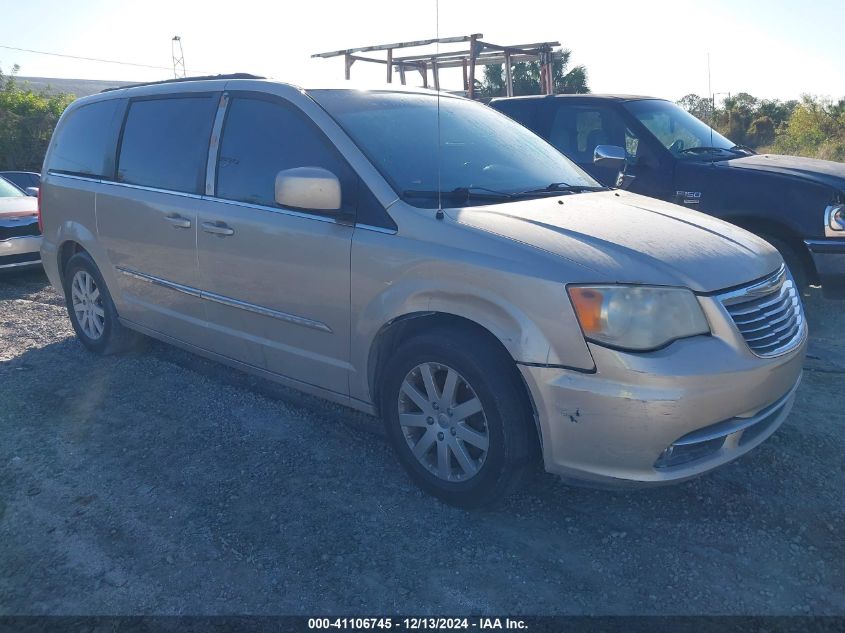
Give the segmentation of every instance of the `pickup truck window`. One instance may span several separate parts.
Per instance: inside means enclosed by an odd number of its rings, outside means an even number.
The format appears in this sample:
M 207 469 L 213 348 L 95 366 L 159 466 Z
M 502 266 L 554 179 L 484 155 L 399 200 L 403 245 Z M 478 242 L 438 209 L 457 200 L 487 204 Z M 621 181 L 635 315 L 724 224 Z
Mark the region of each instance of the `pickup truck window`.
M 676 105 L 668 101 L 647 99 L 627 102 L 624 107 L 636 117 L 655 137 L 665 147 L 677 157 L 695 157 L 709 152 L 731 154 L 734 150 L 735 144 L 715 131 L 695 117 Z

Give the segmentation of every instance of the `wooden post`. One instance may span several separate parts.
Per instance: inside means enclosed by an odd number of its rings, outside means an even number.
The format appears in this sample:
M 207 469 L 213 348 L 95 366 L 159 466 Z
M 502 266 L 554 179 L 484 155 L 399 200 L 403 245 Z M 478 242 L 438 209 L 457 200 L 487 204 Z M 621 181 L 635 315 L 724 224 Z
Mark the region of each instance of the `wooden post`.
M 513 97 L 513 83 L 511 61 L 510 51 L 505 51 L 504 57 L 505 59 L 506 88 L 506 93 L 507 97 Z
M 354 62 L 350 54 L 345 54 L 344 59 L 345 57 L 345 79 L 350 80 L 351 71 L 351 67 Z
M 433 58 L 431 61 L 434 84 L 435 90 L 439 91 L 440 89 L 439 75 L 439 71 L 436 59 Z
M 387 83 L 392 83 L 393 58 L 393 49 L 388 49 L 387 54 Z
M 466 59 L 462 59 L 462 65 L 463 81 L 464 91 L 468 91 L 468 68 Z
M 474 33 L 470 38 L 470 71 L 469 76 L 468 97 L 472 100 L 475 96 L 475 85 L 474 87 L 475 79 L 476 55 L 476 36 Z
M 419 71 L 422 77 L 423 81 L 423 87 L 426 88 L 428 87 L 428 83 L 427 66 L 424 62 L 420 62 Z
M 405 66 L 404 64 L 400 62 L 399 66 L 399 70 L 400 78 L 401 85 L 406 85 Z

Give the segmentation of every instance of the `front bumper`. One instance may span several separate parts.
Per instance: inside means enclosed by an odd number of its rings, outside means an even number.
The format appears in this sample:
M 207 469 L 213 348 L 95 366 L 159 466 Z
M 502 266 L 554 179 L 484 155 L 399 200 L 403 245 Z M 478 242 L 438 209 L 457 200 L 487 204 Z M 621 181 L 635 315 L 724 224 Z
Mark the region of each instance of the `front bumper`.
M 821 239 L 817 240 L 806 240 L 805 244 L 810 252 L 822 286 L 823 293 L 826 298 L 839 299 L 845 299 L 845 239 Z
M 739 336 L 701 336 L 678 341 L 654 353 L 634 354 L 590 344 L 597 370 L 591 374 L 558 368 L 519 365 L 532 395 L 539 419 L 546 470 L 571 479 L 619 487 L 666 483 L 692 478 L 739 457 L 768 438 L 788 416 L 801 375 L 807 339 L 805 330 L 799 345 L 780 357 L 762 358 L 753 355 Z
M 0 240 L 0 270 L 4 270 L 22 268 L 41 264 L 40 248 L 41 244 L 41 236 L 22 236 Z

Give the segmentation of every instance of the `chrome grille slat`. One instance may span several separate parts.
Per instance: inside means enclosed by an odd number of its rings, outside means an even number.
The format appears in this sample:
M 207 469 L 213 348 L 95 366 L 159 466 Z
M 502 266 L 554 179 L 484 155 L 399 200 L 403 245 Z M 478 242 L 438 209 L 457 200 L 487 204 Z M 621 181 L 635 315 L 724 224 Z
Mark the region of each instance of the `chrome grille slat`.
M 763 303 L 760 303 L 742 310 L 738 310 L 733 306 L 728 308 L 729 312 L 734 316 L 743 316 L 773 305 L 784 299 L 788 291 L 785 287 L 782 287 L 777 297 L 771 299 Z M 737 304 L 741 307 L 744 305 L 747 307 L 749 304 Z M 750 304 L 754 302 L 749 302 Z
M 799 344 L 804 333 L 805 323 L 801 300 L 793 282 L 783 266 L 777 273 L 762 281 L 720 296 L 721 302 L 751 351 L 761 357 L 771 357 L 785 353 Z
M 756 311 L 746 314 L 754 314 L 755 316 L 753 319 L 741 320 L 734 319 L 735 323 L 740 327 L 745 326 L 781 313 L 790 301 L 789 297 L 785 297 L 781 302 L 777 304 L 770 310 L 760 313 Z
M 748 337 L 749 332 L 742 332 L 745 337 L 746 342 L 751 343 L 774 336 L 783 331 L 793 327 L 797 318 L 796 314 L 787 312 L 786 317 L 788 322 L 777 328 L 773 328 L 768 332 L 762 336 Z

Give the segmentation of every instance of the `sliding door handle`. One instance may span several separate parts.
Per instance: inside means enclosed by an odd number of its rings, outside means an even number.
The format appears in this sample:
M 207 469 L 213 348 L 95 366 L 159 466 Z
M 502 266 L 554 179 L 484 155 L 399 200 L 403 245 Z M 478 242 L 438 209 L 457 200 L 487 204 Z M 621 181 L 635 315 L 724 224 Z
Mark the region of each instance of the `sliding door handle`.
M 177 214 L 170 215 L 164 216 L 164 219 L 170 223 L 174 228 L 185 228 L 183 229 L 191 228 L 192 224 L 190 219 L 181 216 Z
M 220 222 L 217 223 L 213 222 L 204 222 L 201 224 L 203 231 L 209 233 L 221 236 L 230 236 L 234 234 L 234 229 L 233 229 L 224 223 Z

